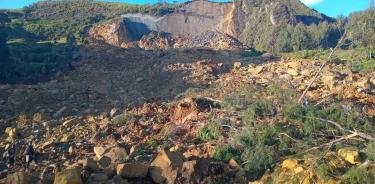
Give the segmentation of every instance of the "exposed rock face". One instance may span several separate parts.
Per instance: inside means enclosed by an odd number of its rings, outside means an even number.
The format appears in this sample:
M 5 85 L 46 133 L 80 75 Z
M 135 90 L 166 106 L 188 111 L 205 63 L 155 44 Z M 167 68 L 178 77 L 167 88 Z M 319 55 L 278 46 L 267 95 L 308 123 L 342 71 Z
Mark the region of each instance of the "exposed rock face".
M 190 3 L 187 3 L 177 11 L 162 17 L 155 17 L 147 15 L 135 14 L 130 14 L 124 15 L 124 21 L 126 26 L 129 30 L 133 38 L 139 39 L 142 35 L 149 33 L 151 31 L 164 32 L 176 35 L 193 35 L 191 36 L 199 35 L 207 31 L 220 30 L 220 32 L 226 33 L 227 28 L 229 21 L 222 22 L 231 11 L 232 11 L 233 5 L 232 3 L 217 3 L 202 0 L 198 1 L 194 1 Z
M 271 9 L 270 19 L 273 25 L 288 24 L 294 24 L 298 21 L 296 19 L 291 13 L 287 6 L 284 5 L 279 3 L 276 3 L 272 5 L 272 11 Z
M 124 23 L 120 22 L 114 22 L 112 23 L 100 25 L 94 27 L 89 30 L 89 40 L 91 43 L 102 42 L 118 47 L 127 47 L 127 42 L 128 44 L 131 40 L 132 42 L 131 37 L 130 37 L 126 27 L 125 27 Z

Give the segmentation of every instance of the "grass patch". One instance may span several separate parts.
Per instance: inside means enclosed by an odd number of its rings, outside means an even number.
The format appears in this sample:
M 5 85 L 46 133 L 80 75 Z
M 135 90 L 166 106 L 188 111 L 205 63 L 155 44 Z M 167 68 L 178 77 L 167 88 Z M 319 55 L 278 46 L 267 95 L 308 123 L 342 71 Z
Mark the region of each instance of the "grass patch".
M 198 130 L 198 137 L 200 141 L 206 142 L 211 140 L 215 140 L 219 138 L 221 134 L 219 125 L 215 122 L 210 122 Z

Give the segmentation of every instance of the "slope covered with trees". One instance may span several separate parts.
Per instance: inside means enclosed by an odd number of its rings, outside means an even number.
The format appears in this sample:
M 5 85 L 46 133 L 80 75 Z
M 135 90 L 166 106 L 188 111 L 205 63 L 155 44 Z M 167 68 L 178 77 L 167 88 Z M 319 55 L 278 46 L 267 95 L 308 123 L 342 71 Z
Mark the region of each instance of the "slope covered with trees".
M 0 12 L 0 59 L 1 57 L 0 64 L 0 82 L 5 81 L 8 77 L 10 75 L 8 71 L 12 64 L 9 56 L 9 52 L 8 48 L 6 44 L 6 38 L 7 36 L 5 30 L 5 24 L 10 21 L 9 20 L 8 16 L 2 12 Z

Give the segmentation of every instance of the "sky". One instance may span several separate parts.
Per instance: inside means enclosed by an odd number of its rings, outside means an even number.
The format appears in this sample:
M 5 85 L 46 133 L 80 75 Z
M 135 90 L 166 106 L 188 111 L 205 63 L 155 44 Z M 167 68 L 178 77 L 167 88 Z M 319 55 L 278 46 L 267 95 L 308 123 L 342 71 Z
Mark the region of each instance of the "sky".
M 352 12 L 363 10 L 368 8 L 370 0 L 300 0 L 308 6 L 320 12 L 332 17 L 336 17 L 339 15 L 347 16 Z M 25 6 L 29 5 L 38 1 L 39 0 L 0 0 L 0 9 L 8 9 L 21 8 Z M 134 4 L 139 4 L 154 3 L 159 1 L 157 0 L 103 0 L 105 1 L 120 2 L 124 2 Z M 180 2 L 185 0 L 168 0 L 168 2 L 173 2 L 177 1 Z M 216 1 L 229 1 L 227 0 L 213 0 Z

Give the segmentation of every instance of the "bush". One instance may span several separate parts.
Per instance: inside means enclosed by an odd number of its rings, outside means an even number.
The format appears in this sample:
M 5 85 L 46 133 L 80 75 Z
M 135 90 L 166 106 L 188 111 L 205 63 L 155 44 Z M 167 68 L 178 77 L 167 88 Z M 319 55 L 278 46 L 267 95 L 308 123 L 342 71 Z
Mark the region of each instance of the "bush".
M 244 130 L 235 138 L 234 144 L 238 145 L 243 148 L 241 155 L 241 159 L 245 165 L 245 170 L 250 174 L 253 179 L 260 177 L 267 169 L 272 169 L 273 165 L 277 158 L 283 154 L 281 150 L 285 148 L 281 143 L 278 133 L 283 132 L 277 126 L 273 125 L 257 125 L 253 127 L 248 127 Z M 290 146 L 292 144 L 286 144 Z
M 343 179 L 342 182 L 344 184 L 373 184 L 375 180 L 375 173 L 372 169 L 368 170 L 367 170 L 363 168 L 352 168 L 345 174 Z
M 256 179 L 254 178 L 258 178 L 263 175 L 265 171 L 272 168 L 275 161 L 275 150 L 273 147 L 264 145 L 258 145 L 254 147 L 252 148 L 254 149 L 246 149 L 243 153 L 241 157 L 245 164 L 245 168 L 248 173 L 249 173 L 251 178 Z
M 257 100 L 249 106 L 247 110 L 244 118 L 247 123 L 255 124 L 258 120 L 273 116 L 276 114 L 276 110 L 275 110 L 271 101 L 263 99 L 258 99 L 260 100 Z
M 375 161 L 375 141 L 373 141 L 369 143 L 366 147 L 365 152 L 367 156 L 368 159 L 372 161 Z
M 221 146 L 216 149 L 214 154 L 213 157 L 213 158 L 217 160 L 228 161 L 231 159 L 238 159 L 240 155 L 240 151 L 239 150 L 234 148 L 230 146 Z
M 137 116 L 131 113 L 124 113 L 119 115 L 118 115 L 114 117 L 113 116 L 112 123 L 113 123 L 117 125 L 120 125 L 128 123 L 133 123 L 137 121 Z

